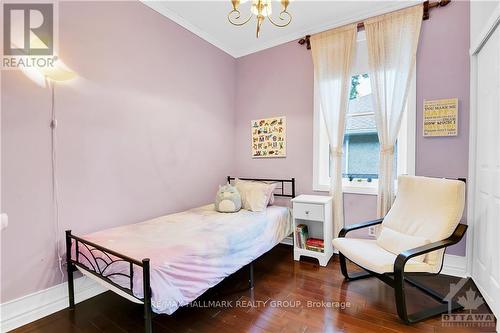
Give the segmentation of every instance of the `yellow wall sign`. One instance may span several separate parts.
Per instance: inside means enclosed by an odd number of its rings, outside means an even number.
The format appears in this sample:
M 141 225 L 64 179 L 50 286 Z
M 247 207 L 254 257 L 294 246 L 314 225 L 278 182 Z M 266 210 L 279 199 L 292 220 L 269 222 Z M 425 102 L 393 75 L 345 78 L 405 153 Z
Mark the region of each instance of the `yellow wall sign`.
M 445 99 L 429 101 L 430 100 L 424 100 L 423 120 L 423 137 L 449 136 L 457 136 L 458 120 L 458 101 L 457 97 L 452 99 Z

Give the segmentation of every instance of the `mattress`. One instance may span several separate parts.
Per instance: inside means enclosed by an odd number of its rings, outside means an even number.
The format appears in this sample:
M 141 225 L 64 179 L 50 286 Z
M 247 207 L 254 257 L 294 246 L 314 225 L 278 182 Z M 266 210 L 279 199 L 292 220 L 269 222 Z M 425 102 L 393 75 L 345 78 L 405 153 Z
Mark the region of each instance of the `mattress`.
M 152 295 L 152 308 L 155 313 L 171 314 L 179 307 L 190 303 L 226 277 L 271 249 L 292 232 L 289 210 L 285 207 L 270 206 L 263 212 L 251 212 L 243 209 L 236 213 L 222 213 L 216 212 L 213 205 L 207 205 L 182 212 L 159 217 L 145 222 L 108 229 L 82 236 L 82 238 L 138 260 L 150 258 L 150 276 Z M 130 279 L 119 274 L 129 274 L 130 264 L 119 260 L 108 266 L 104 263 L 110 259 L 98 251 L 93 251 L 94 257 L 103 259 L 93 260 L 88 248 L 81 244 L 78 261 L 89 267 L 89 262 L 85 257 L 90 258 L 94 266 L 99 265 L 113 282 L 130 289 Z M 143 298 L 142 268 L 134 265 L 133 294 L 139 298 Z M 109 283 L 107 287 L 117 292 L 118 288 L 111 288 Z

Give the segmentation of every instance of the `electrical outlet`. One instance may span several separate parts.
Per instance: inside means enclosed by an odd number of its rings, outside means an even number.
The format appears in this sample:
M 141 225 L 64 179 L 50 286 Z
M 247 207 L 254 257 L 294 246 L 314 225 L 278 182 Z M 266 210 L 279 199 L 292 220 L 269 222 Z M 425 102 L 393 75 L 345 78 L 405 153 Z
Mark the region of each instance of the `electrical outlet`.
M 376 235 L 376 227 L 374 226 L 370 226 L 372 227 L 368 227 L 368 235 L 371 237 L 375 237 Z

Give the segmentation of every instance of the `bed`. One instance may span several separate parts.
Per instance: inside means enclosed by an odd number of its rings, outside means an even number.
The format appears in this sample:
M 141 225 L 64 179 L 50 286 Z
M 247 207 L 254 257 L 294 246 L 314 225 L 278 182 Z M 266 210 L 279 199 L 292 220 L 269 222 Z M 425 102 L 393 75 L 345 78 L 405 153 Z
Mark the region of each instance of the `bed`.
M 77 269 L 100 284 L 131 301 L 143 304 L 145 313 L 145 332 L 152 332 L 152 312 L 160 314 L 171 314 L 180 307 L 189 304 L 229 275 L 245 266 L 249 268 L 249 287 L 253 288 L 253 261 L 274 247 L 292 232 L 288 208 L 272 205 L 262 212 L 252 212 L 243 209 L 236 213 L 217 213 L 212 204 L 177 213 L 167 215 L 143 222 L 99 231 L 83 236 L 75 236 L 68 229 L 66 237 L 68 277 L 69 298 L 70 308 L 74 309 L 73 271 Z M 280 183 L 274 196 L 295 197 L 295 179 L 240 179 Z M 231 182 L 235 178 L 229 177 L 227 182 Z

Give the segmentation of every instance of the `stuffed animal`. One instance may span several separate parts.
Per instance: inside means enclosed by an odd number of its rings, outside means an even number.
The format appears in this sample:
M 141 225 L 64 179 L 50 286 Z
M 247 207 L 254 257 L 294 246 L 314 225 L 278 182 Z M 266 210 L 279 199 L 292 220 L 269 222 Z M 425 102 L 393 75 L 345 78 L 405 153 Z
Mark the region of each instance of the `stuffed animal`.
M 219 186 L 219 189 L 216 195 L 215 206 L 215 210 L 219 212 L 227 213 L 238 212 L 241 208 L 241 198 L 240 194 L 237 189 L 233 186 L 229 184 L 223 186 Z

